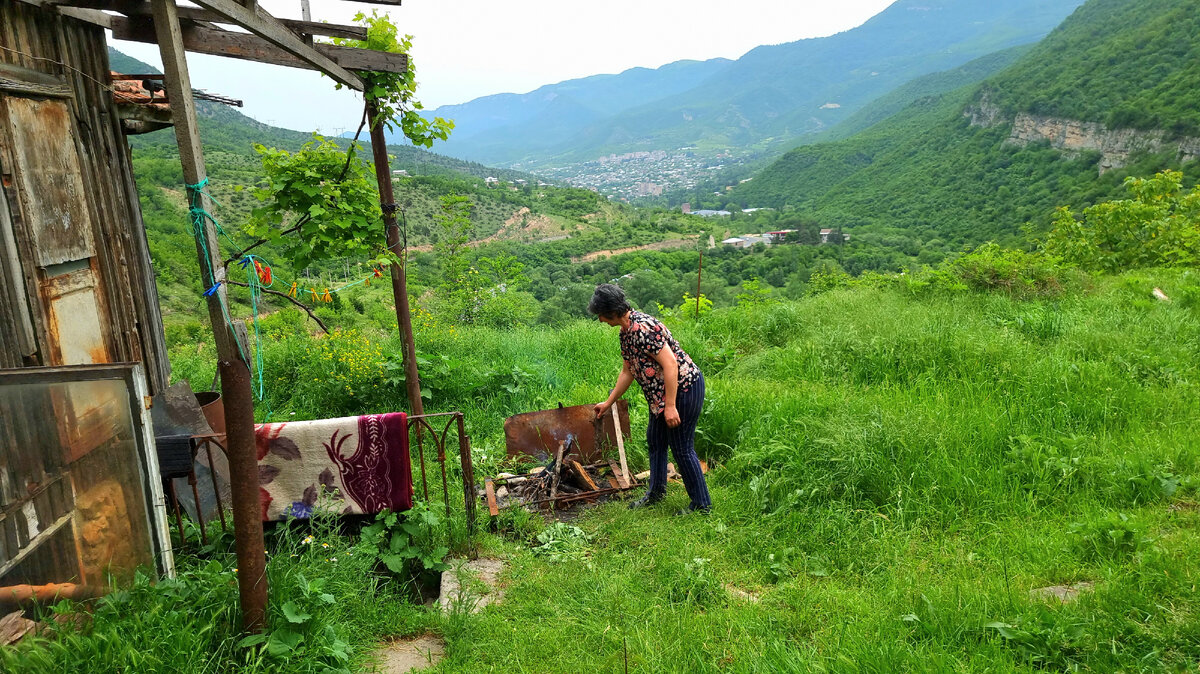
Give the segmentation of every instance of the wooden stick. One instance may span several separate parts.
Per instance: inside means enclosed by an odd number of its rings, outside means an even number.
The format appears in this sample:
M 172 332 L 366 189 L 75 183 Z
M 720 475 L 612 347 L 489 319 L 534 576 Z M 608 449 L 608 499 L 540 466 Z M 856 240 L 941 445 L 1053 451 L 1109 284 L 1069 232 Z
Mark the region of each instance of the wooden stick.
M 488 478 L 485 482 L 485 487 L 490 516 L 494 517 L 498 515 L 499 511 L 493 480 Z
M 318 325 L 327 336 L 329 331 L 326 325 L 313 313 L 312 309 L 295 299 L 285 293 L 260 286 L 259 290 L 266 293 L 282 297 L 304 310 Z M 226 280 L 227 285 L 234 285 L 244 287 L 249 287 L 248 283 Z
M 622 489 L 629 489 L 634 483 L 630 481 L 631 476 L 622 473 L 617 465 L 613 462 L 609 460 L 609 465 L 615 478 Z
M 629 474 L 623 440 L 623 431 L 616 403 L 611 408 L 614 424 L 614 428 L 618 446 L 619 457 L 621 472 L 627 482 Z
M 551 490 L 550 499 L 553 500 L 556 498 L 559 484 L 561 477 L 562 459 L 565 443 L 560 442 L 556 453 L 555 466 L 555 470 L 552 476 L 551 483 Z

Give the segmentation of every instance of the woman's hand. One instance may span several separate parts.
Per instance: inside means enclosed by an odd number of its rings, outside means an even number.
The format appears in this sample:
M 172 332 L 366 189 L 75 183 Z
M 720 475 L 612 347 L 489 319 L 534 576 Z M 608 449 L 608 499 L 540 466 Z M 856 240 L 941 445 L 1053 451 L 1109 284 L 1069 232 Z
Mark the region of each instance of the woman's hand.
M 664 419 L 668 427 L 674 428 L 680 425 L 681 421 L 677 408 L 673 405 L 667 405 L 664 410 Z
M 612 405 L 611 402 L 606 401 L 595 405 L 594 410 L 597 418 L 601 417 L 608 412 Z

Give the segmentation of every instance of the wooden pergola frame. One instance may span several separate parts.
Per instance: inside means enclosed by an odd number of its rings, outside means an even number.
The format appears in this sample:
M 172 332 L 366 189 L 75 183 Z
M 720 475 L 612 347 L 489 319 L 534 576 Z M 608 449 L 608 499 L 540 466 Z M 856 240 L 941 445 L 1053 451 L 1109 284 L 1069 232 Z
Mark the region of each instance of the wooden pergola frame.
M 325 73 L 339 83 L 356 90 L 362 91 L 362 82 L 351 70 L 401 72 L 407 69 L 407 55 L 314 43 L 315 36 L 365 40 L 367 31 L 363 27 L 276 18 L 257 5 L 253 0 L 243 3 L 233 0 L 192 0 L 201 7 L 176 6 L 185 51 L 257 61 L 263 63 L 316 70 Z M 154 22 L 153 2 L 149 0 L 21 0 L 44 7 L 57 7 L 61 14 L 100 25 L 111 30 L 115 39 L 159 44 Z M 400 0 L 371 0 L 373 4 L 400 5 Z M 221 24 L 239 26 L 250 33 L 227 30 Z
M 193 0 L 199 7 L 178 6 L 177 0 L 19 0 L 29 4 L 110 29 L 115 38 L 156 43 L 160 49 L 168 98 L 190 205 L 210 213 L 214 205 L 203 186 L 207 178 L 186 54 L 190 51 L 321 71 L 346 87 L 362 92 L 363 82 L 353 71 L 405 72 L 409 68 L 407 55 L 314 43 L 314 35 L 366 39 L 366 29 L 361 27 L 278 19 L 257 5 L 256 0 Z M 235 331 L 227 309 L 225 272 L 213 220 L 196 216 L 196 224 L 201 227 L 196 243 L 209 315 L 215 339 L 224 400 L 242 618 L 246 630 L 259 633 L 265 626 L 267 587 L 254 436 L 253 397 L 245 338 Z M 381 122 L 372 118 L 372 142 L 389 243 L 400 238 L 394 217 L 386 206 L 394 201 Z M 397 307 L 398 319 L 407 342 L 410 390 L 417 384 L 407 303 Z M 392 264 L 393 284 L 402 297 L 406 296 L 403 267 Z M 402 0 L 356 0 L 398 6 Z M 220 24 L 236 26 L 249 33 L 224 29 Z M 419 392 L 414 412 L 421 415 Z M 308 0 L 301 0 L 306 17 Z

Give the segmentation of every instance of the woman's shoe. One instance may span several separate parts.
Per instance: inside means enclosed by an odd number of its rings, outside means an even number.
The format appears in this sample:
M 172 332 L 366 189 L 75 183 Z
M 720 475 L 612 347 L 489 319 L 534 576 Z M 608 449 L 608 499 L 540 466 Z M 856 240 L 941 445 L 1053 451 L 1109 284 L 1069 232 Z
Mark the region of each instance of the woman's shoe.
M 637 500 L 628 505 L 629 509 L 636 509 L 646 507 L 662 501 L 665 494 L 648 492 Z
M 689 505 L 689 507 L 678 510 L 675 514 L 675 516 L 685 516 L 694 513 L 698 513 L 702 515 L 711 515 L 711 506 L 704 507 L 700 507 L 693 505 Z

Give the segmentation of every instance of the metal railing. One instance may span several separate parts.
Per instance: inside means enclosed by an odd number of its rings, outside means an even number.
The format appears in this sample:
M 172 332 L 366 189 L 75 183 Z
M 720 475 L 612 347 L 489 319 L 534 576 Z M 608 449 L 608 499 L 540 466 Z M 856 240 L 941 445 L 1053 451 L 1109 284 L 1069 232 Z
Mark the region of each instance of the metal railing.
M 453 519 L 449 483 L 447 471 L 447 445 L 451 439 L 451 428 L 456 429 L 466 525 L 466 536 L 474 555 L 474 537 L 476 530 L 476 500 L 473 465 L 469 438 L 465 431 L 464 414 L 459 411 L 408 416 L 407 421 L 410 438 L 416 436 L 417 462 L 420 467 L 421 489 L 425 502 L 432 504 L 429 494 L 429 480 L 426 453 L 426 437 L 432 445 L 429 449 L 437 451 L 433 458 L 441 478 L 442 494 L 448 525 L 448 534 L 453 540 Z

